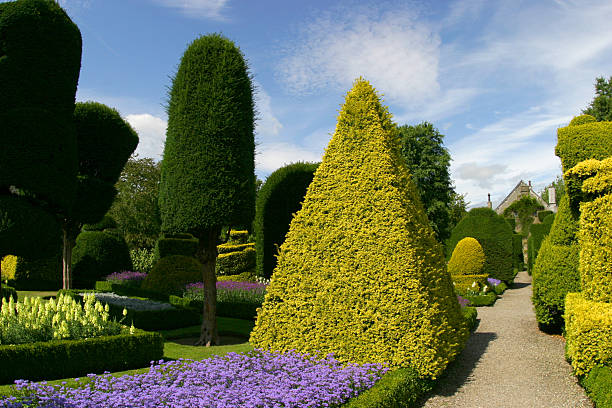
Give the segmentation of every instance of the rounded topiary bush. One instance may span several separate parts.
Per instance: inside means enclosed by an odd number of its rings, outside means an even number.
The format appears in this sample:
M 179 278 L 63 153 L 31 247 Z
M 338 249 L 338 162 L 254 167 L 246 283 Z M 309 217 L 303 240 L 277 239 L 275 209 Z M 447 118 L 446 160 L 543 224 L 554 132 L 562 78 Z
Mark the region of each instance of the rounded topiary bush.
M 73 286 L 76 288 L 93 288 L 97 280 L 101 280 L 105 276 L 117 271 L 132 270 L 132 264 L 129 249 L 125 240 L 120 234 L 112 232 L 102 231 L 83 231 L 78 235 L 72 256 L 73 280 Z
M 481 245 L 475 238 L 469 237 L 465 237 L 459 241 L 454 250 L 448 265 L 448 270 L 451 275 L 479 275 L 482 271 L 485 260 L 485 255 Z
M 597 122 L 596 118 L 591 115 L 585 114 L 584 115 L 580 115 L 575 117 L 570 121 L 569 126 L 574 126 L 581 125 L 592 122 Z
M 181 255 L 172 255 L 159 259 L 151 271 L 144 280 L 141 287 L 144 289 L 169 295 L 182 296 L 185 284 L 202 281 L 202 266 L 195 258 Z

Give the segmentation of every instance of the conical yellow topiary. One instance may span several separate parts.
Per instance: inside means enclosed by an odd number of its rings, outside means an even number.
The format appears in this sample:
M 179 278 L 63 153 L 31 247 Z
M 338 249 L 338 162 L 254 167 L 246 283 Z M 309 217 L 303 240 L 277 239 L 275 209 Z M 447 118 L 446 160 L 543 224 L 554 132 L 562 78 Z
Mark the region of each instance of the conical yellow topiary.
M 393 367 L 411 366 L 424 376 L 436 377 L 462 348 L 468 334 L 446 267 L 442 249 L 435 239 L 414 185 L 400 156 L 396 129 L 386 108 L 382 106 L 374 89 L 367 81 L 359 79 L 349 93 L 339 115 L 336 130 L 308 189 L 301 209 L 295 216 L 280 251 L 277 264 L 250 340 L 255 347 L 280 351 L 295 350 L 312 353 L 333 353 L 341 361 L 361 363 L 386 363 Z
M 458 242 L 452 254 L 448 264 L 448 270 L 451 275 L 477 275 L 481 273 L 485 262 L 485 256 L 481 245 L 475 238 L 469 237 L 465 237 Z

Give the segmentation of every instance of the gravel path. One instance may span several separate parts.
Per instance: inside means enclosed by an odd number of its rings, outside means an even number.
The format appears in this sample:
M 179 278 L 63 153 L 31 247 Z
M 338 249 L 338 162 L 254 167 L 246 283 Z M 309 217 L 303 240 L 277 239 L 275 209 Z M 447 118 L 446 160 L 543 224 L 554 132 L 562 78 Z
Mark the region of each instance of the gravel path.
M 478 307 L 479 326 L 468 341 L 466 348 L 458 358 L 448 369 L 426 401 L 422 403 L 423 408 L 451 407 L 456 408 L 540 408 L 560 408 L 593 407 L 584 390 L 580 387 L 564 357 L 564 340 L 559 336 L 552 336 L 541 333 L 538 329 L 531 303 L 531 277 L 525 272 L 520 272 L 515 281 L 515 288 L 505 292 L 493 307 Z

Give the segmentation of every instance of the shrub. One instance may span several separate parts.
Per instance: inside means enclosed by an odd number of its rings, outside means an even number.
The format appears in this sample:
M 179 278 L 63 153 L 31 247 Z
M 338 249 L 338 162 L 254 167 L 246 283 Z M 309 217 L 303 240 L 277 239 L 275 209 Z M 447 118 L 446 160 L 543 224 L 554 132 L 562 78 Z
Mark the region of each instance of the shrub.
M 554 214 L 553 211 L 549 210 L 541 210 L 543 211 L 538 211 L 537 214 L 538 219 L 540 222 L 544 222 L 544 219 L 549 215 Z
M 532 224 L 529 231 L 530 234 L 527 242 L 528 246 L 528 254 L 527 261 L 529 274 L 533 273 L 533 268 L 539 251 L 542 243 L 544 239 L 549 233 L 551 228 L 551 224 L 541 223 L 543 224 Z
M 249 231 L 247 230 L 235 230 L 231 229 L 230 232 L 229 236 L 228 243 L 236 245 L 242 244 L 246 244 L 248 240 L 249 235 Z
M 570 206 L 575 215 L 580 213 L 580 202 L 590 201 L 603 195 L 612 193 L 612 157 L 601 161 L 593 159 L 586 160 L 579 163 L 574 167 L 565 172 L 566 187 L 570 202 Z
M 84 224 L 82 228 L 83 231 L 102 231 L 110 229 L 111 230 L 117 230 L 117 223 L 112 217 L 108 216 L 104 216 L 99 222 L 91 224 Z
M 195 258 L 181 255 L 172 255 L 160 259 L 142 283 L 142 289 L 153 291 L 169 295 L 182 295 L 184 286 L 188 283 L 202 281 L 202 266 Z
M 2 261 L 2 279 L 9 281 L 12 286 L 19 290 L 57 290 L 61 285 L 61 273 L 62 263 L 61 256 L 58 254 L 50 258 L 42 259 L 27 259 L 23 257 L 17 257 L 10 255 L 5 256 Z
M 456 291 L 462 293 L 471 288 L 475 282 L 478 286 L 480 289 L 482 286 L 487 284 L 488 275 L 484 274 L 477 275 L 451 275 L 452 280 Z
M 477 317 L 478 313 L 476 308 L 471 306 L 465 306 L 467 307 L 462 307 L 462 311 L 465 319 L 468 325 L 468 328 L 472 331 L 476 328 L 477 324 Z
M 227 281 L 250 282 L 255 282 L 259 277 L 254 276 L 254 271 L 250 270 L 237 275 L 225 275 L 217 276 L 217 280 L 218 282 L 223 281 Z
M 523 237 L 521 234 L 513 233 L 512 238 L 512 242 L 514 265 L 513 263 L 514 268 L 521 272 L 524 268 L 524 264 L 523 241 Z
M 255 243 L 234 244 L 232 243 L 226 243 L 217 246 L 218 252 L 219 254 L 223 254 L 242 251 L 248 248 L 253 248 L 251 249 L 255 250 Z
M 538 323 L 543 330 L 553 332 L 559 332 L 563 327 L 563 321 L 565 298 L 568 292 L 575 292 L 580 290 L 580 282 L 577 268 L 578 264 L 578 254 L 579 250 L 577 244 L 567 245 L 555 245 L 550 234 L 544 240 L 540 249 L 533 271 L 533 294 L 532 298 Z
M 16 289 L 12 287 L 6 285 L 2 285 L 2 287 L 0 291 L 0 301 L 4 300 L 9 301 L 9 298 L 12 298 L 14 302 L 18 302 L 18 295 Z
M 499 216 L 493 211 L 487 208 L 482 209 L 472 209 L 468 215 L 461 220 L 453 230 L 449 244 L 449 248 L 454 248 L 459 241 L 465 237 L 472 237 L 478 240 L 485 254 L 485 263 L 482 271 L 490 276 L 510 283 L 514 279 L 513 260 L 512 231 L 510 227 L 503 217 Z
M 610 391 L 612 388 L 612 368 L 609 366 L 599 366 L 593 368 L 587 375 L 579 377 L 580 383 L 585 389 L 588 395 L 597 408 L 612 408 L 612 394 Z
M 453 252 L 450 260 L 448 264 L 448 270 L 451 275 L 477 275 L 481 273 L 485 262 L 485 256 L 481 246 L 477 240 L 471 237 L 465 237 L 458 242 Z
M 295 349 L 301 352 L 332 352 L 339 361 L 362 363 L 388 363 L 391 368 L 410 366 L 422 376 L 437 377 L 462 348 L 468 333 L 445 263 L 441 246 L 436 240 L 415 187 L 398 152 L 396 128 L 371 85 L 360 78 L 348 93 L 333 137 L 308 189 L 302 206 L 292 220 L 262 306 L 249 342 L 256 347 L 281 351 Z
M 554 153 L 561 158 L 562 166 L 564 173 L 578 164 L 578 163 L 588 159 L 593 159 L 602 160 L 608 157 L 612 156 L 612 122 L 591 122 L 585 123 L 580 120 L 566 127 L 557 129 L 558 142 Z
M 477 294 L 473 295 L 465 294 L 463 295 L 465 299 L 469 300 L 469 305 L 473 307 L 492 306 L 496 302 L 497 298 L 496 293 L 492 291 L 492 292 L 484 294 Z
M 510 225 L 511 228 L 514 232 L 516 229 L 516 219 L 514 218 L 505 218 L 506 222 Z
M 583 114 L 575 117 L 570 121 L 569 126 L 575 126 L 582 125 L 587 123 L 596 122 L 596 118 L 591 115 L 587 114 Z
M 97 280 L 101 280 L 105 276 L 117 271 L 132 270 L 132 265 L 128 248 L 124 238 L 116 233 L 112 233 L 105 231 L 83 231 L 78 235 L 72 256 L 72 262 L 74 285 L 75 288 L 93 288 Z
M 251 247 L 248 247 L 241 251 L 219 254 L 216 263 L 216 275 L 237 275 L 243 272 L 254 268 L 256 255 L 255 249 Z
M 89 373 L 109 371 L 113 372 L 136 368 L 146 367 L 151 361 L 160 359 L 163 354 L 163 337 L 157 333 L 142 332 L 137 330 L 131 335 L 126 328 L 125 333 L 117 335 L 77 340 L 57 340 L 17 345 L 0 345 L 0 358 L 4 369 L 0 371 L 0 384 L 6 384 L 18 379 L 26 379 L 31 381 L 42 380 L 50 380 L 85 375 Z
M 596 302 L 586 299 L 582 293 L 569 293 L 566 298 L 565 308 L 566 336 L 566 355 L 570 360 L 576 374 L 582 375 L 587 373 L 596 366 L 612 366 L 612 303 Z
M 554 221 L 555 217 L 556 214 L 554 213 L 546 216 L 543 221 L 543 224 L 550 225 L 552 225 Z
M 130 250 L 130 258 L 132 262 L 133 268 L 136 271 L 141 272 L 146 274 L 150 272 L 153 267 L 155 263 L 155 254 L 154 250 L 150 250 L 145 248 L 138 249 Z
M 300 162 L 283 166 L 269 175 L 258 194 L 256 204 L 256 211 L 255 220 L 253 225 L 256 237 L 256 275 L 266 278 L 270 278 L 276 265 L 277 248 L 281 246 L 289 229 L 290 222 L 294 215 L 300 208 L 308 187 L 319 164 L 305 163 Z
M 156 260 L 173 255 L 179 255 L 191 257 L 195 257 L 198 247 L 199 240 L 190 234 L 163 234 L 158 240 L 155 247 L 154 254 Z

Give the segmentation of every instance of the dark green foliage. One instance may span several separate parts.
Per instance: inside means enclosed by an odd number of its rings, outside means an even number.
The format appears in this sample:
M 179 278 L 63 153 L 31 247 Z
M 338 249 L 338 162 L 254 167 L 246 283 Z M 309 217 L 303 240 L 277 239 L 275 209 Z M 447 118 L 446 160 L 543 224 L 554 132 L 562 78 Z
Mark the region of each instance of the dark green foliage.
M 612 368 L 608 366 L 597 366 L 584 376 L 580 378 L 580 383 L 585 389 L 588 395 L 597 408 L 612 408 Z
M 577 242 L 576 233 L 577 235 L 579 224 L 579 220 L 572 212 L 570 208 L 568 195 L 565 195 L 559 205 L 558 211 L 551 226 L 550 237 L 551 235 L 551 242 L 556 245 L 570 245 Z
M 246 271 L 252 270 L 255 266 L 256 258 L 256 253 L 254 247 L 248 247 L 240 251 L 219 254 L 217 260 L 215 273 L 218 275 L 238 275 Z
M 527 236 L 530 226 L 533 222 L 538 210 L 542 210 L 544 207 L 534 197 L 528 196 L 522 196 L 520 199 L 515 201 L 504 210 L 504 216 L 508 217 L 513 215 L 518 218 L 519 223 L 518 224 L 519 230 L 523 235 Z
M 319 164 L 305 163 L 294 163 L 282 167 L 270 174 L 263 185 L 258 195 L 256 203 L 256 214 L 254 224 L 254 229 L 256 237 L 256 274 L 267 279 L 271 277 L 276 264 L 277 249 L 284 242 L 285 236 L 289 229 L 289 225 L 293 216 L 300 208 L 307 189 L 312 180 L 313 176 Z
M 490 277 L 499 279 L 508 283 L 512 281 L 514 276 L 513 270 L 514 258 L 513 253 L 512 230 L 503 217 L 497 215 L 494 211 L 487 208 L 477 208 L 470 211 L 467 216 L 463 218 L 453 230 L 447 248 L 454 248 L 459 241 L 466 237 L 472 237 L 478 240 L 482 247 L 485 254 L 485 264 L 483 268 L 483 273 L 488 273 Z M 449 258 L 452 253 L 448 253 Z
M 543 224 L 550 225 L 552 226 L 553 223 L 555 218 L 555 213 L 554 213 L 546 216 L 543 221 Z
M 160 359 L 163 355 L 163 337 L 157 333 L 137 331 L 134 335 L 124 334 L 77 340 L 61 340 L 15 345 L 0 345 L 0 359 L 4 368 L 0 372 L 0 384 L 8 384 L 17 379 L 38 380 L 49 380 L 72 377 L 83 376 L 90 373 L 102 373 L 106 371 L 112 372 L 144 367 L 148 367 L 151 361 Z
M 467 306 L 466 307 L 462 307 L 462 312 L 464 317 L 467 322 L 469 330 L 472 331 L 476 328 L 477 324 L 477 314 L 478 316 L 477 310 L 475 307 Z M 500 286 L 504 283 L 501 284 L 497 286 Z
M 171 255 L 160 259 L 147 276 L 143 282 L 141 288 L 146 290 L 155 291 L 162 294 L 182 296 L 185 285 L 189 283 L 198 282 L 202 280 L 201 269 L 201 265 L 198 260 L 192 257 L 180 255 Z
M 540 192 L 540 196 L 545 202 L 549 203 L 549 195 L 548 188 L 552 186 L 555 190 L 556 202 L 558 204 L 565 193 L 565 184 L 562 175 L 557 175 L 555 180 Z
M 116 229 L 117 225 L 116 221 L 110 216 L 104 216 L 100 221 L 94 224 L 87 224 L 83 225 L 82 230 L 85 231 L 103 231 L 109 229 Z
M 161 175 L 160 162 L 156 163 L 150 158 L 140 158 L 133 156 L 127 162 L 115 186 L 118 193 L 108 213 L 119 223 L 119 229 L 124 236 L 130 249 L 143 248 L 149 249 L 154 247 L 160 233 L 161 223 L 158 202 L 159 183 Z
M 128 309 L 125 317 L 124 324 L 129 325 L 133 324 L 136 328 L 149 331 L 166 330 L 192 326 L 200 324 L 200 313 L 182 308 L 174 308 L 176 309 L 143 311 L 139 311 Z M 110 316 L 118 321 L 123 319 L 123 307 L 115 305 L 109 304 L 109 312 Z
M 0 290 L 0 303 L 2 299 L 6 299 L 8 302 L 10 297 L 12 297 L 15 303 L 16 302 L 18 301 L 18 297 L 16 289 L 10 286 L 3 285 L 1 289 Z
M 549 215 L 554 214 L 553 211 L 549 210 L 541 210 L 543 211 L 538 211 L 537 214 L 538 220 L 541 222 L 543 222 L 545 218 Z
M 470 301 L 469 306 L 473 307 L 492 306 L 497 301 L 497 296 L 495 292 L 491 292 L 483 295 L 469 295 L 465 294 L 461 295 L 461 296 Z
M 154 252 L 156 260 L 158 259 L 173 255 L 179 255 L 191 257 L 195 257 L 198 247 L 198 239 L 189 234 L 163 234 L 156 243 Z
M 596 96 L 594 98 L 587 109 L 583 110 L 583 113 L 595 117 L 597 121 L 612 121 L 612 76 L 606 81 L 604 77 L 600 77 L 596 78 L 595 89 Z
M 532 224 L 530 228 L 530 235 L 527 242 L 528 246 L 528 270 L 531 275 L 539 250 L 544 239 L 549 233 L 552 225 L 550 224 L 543 223 L 541 224 Z
M 251 82 L 243 55 L 231 41 L 217 34 L 200 37 L 191 43 L 185 52 L 173 81 L 168 104 L 168 126 L 161 172 L 161 180 L 159 190 L 159 204 L 163 231 L 178 233 L 189 232 L 200 238 L 206 230 L 227 225 L 250 225 L 254 216 L 255 189 L 254 162 L 254 107 Z
M 493 217 L 497 217 L 498 215 L 495 211 L 487 207 L 476 207 L 478 208 L 473 208 L 468 212 L 468 216 Z
M 14 278 L 9 280 L 9 284 L 20 290 L 58 290 L 61 286 L 61 274 L 62 262 L 60 254 L 54 256 L 49 258 L 35 259 L 29 259 L 22 257 L 17 257 L 15 265 Z
M 257 309 L 261 307 L 261 303 L 242 302 L 217 301 L 217 316 L 228 317 L 247 320 L 255 320 L 257 313 Z M 188 308 L 201 313 L 203 309 L 203 302 L 201 301 L 171 295 L 169 299 L 170 303 L 179 307 Z
M 8 194 L 5 187 L 14 186 L 30 195 L 36 195 L 36 203 L 50 212 L 70 210 L 76 190 L 76 142 L 72 118 L 81 57 L 81 36 L 79 30 L 56 2 L 41 0 L 23 0 L 0 4 L 0 87 L 2 94 L 0 101 L 0 126 L 2 130 L 0 156 L 0 194 Z M 45 230 L 52 236 L 59 235 L 59 231 L 42 229 L 35 236 L 40 237 Z M 43 250 L 43 242 L 37 242 L 36 249 Z M 21 235 L 26 240 L 28 230 L 24 229 Z M 25 255 L 13 250 L 7 252 L 17 255 Z M 0 236 L 6 233 L 0 228 Z M 29 239 L 35 240 L 33 235 Z
M 425 208 L 427 216 L 439 242 L 443 242 L 450 237 L 451 232 L 450 217 L 450 206 L 453 199 L 452 195 L 454 191 L 449 173 L 450 161 L 450 154 L 443 144 L 444 136 L 430 123 L 424 122 L 415 126 L 404 125 L 399 127 L 399 135 L 401 142 L 401 154 L 405 160 L 413 181 L 416 185 L 422 202 Z
M 514 218 L 505 218 L 506 222 L 509 224 L 513 231 L 516 229 L 516 219 Z
M 95 282 L 112 273 L 127 270 L 131 270 L 132 264 L 127 245 L 124 239 L 119 234 L 100 231 L 83 231 L 78 235 L 73 252 L 72 262 L 74 285 L 75 288 L 94 288 Z
M 400 368 L 386 373 L 373 387 L 365 391 L 345 404 L 343 408 L 404 408 L 414 406 L 421 397 L 433 388 L 434 380 L 419 377 L 416 371 L 410 368 Z
M 449 226 L 451 230 L 455 227 L 458 223 L 467 213 L 467 207 L 469 203 L 465 201 L 465 195 L 454 192 L 451 195 L 451 202 L 449 208 Z
M 493 289 L 496 295 L 501 295 L 507 290 L 508 286 L 503 282 L 502 281 L 499 285 L 495 286 L 493 286 Z
M 513 267 L 519 271 L 523 271 L 524 267 L 523 240 L 522 234 L 513 233 L 512 237 L 513 255 L 514 262 Z

